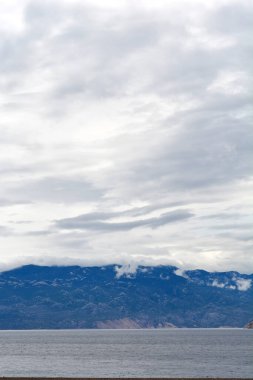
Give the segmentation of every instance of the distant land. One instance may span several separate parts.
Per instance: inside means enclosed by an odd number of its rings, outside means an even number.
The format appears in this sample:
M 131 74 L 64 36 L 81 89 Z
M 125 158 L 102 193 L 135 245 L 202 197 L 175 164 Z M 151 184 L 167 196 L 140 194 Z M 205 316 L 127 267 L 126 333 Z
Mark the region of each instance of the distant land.
M 0 329 L 56 329 L 99 328 L 167 328 L 183 327 L 194 328 L 245 327 L 253 318 L 253 275 L 241 274 L 235 271 L 225 272 L 209 272 L 202 270 L 183 271 L 173 266 L 139 266 L 134 273 L 130 268 L 113 265 L 94 267 L 66 266 L 44 266 L 28 265 L 23 267 L 0 273 Z
M 249 322 L 245 327 L 248 329 L 253 329 L 253 320 Z

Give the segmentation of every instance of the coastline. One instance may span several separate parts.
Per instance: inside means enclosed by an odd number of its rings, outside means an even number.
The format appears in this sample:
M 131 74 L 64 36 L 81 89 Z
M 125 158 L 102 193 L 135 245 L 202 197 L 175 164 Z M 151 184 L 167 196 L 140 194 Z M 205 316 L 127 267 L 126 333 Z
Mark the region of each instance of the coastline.
M 45 377 L 13 377 L 3 376 L 5 377 L 0 377 L 0 379 L 5 380 L 45 380 L 49 379 L 56 380 L 111 380 L 134 380 L 144 380 L 148 379 L 157 380 L 207 380 L 205 379 L 212 380 L 253 380 L 253 377 L 208 377 L 210 376 L 204 377 Z

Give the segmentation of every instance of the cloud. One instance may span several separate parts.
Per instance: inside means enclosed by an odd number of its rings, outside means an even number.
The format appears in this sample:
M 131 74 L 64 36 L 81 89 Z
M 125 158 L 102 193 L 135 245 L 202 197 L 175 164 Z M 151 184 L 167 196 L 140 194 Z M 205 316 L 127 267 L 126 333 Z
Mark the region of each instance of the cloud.
M 232 283 L 231 283 L 227 281 L 225 282 L 221 282 L 216 279 L 212 282 L 211 286 L 217 287 L 220 288 L 225 288 L 234 290 L 236 289 L 240 291 L 246 291 L 250 289 L 252 282 L 252 280 L 251 279 L 239 278 L 235 276 L 232 279 Z
M 139 266 L 135 264 L 137 263 L 128 263 L 130 264 L 119 266 L 115 266 L 116 278 L 119 278 L 123 276 L 129 277 L 133 276 L 136 272 L 138 267 Z
M 56 227 L 64 229 L 80 229 L 100 231 L 109 232 L 126 231 L 140 227 L 144 227 L 157 228 L 167 224 L 176 222 L 187 219 L 193 217 L 193 214 L 186 210 L 177 210 L 161 214 L 159 217 L 155 217 L 122 222 L 100 221 L 103 220 L 107 220 L 119 215 L 121 213 L 97 213 L 85 214 L 77 217 L 60 220 L 56 221 Z
M 218 287 L 218 288 L 222 288 L 226 287 L 227 283 L 218 282 L 217 280 L 214 280 L 211 286 Z
M 55 203 L 59 202 L 68 203 L 81 202 L 79 201 L 89 202 L 97 199 L 103 195 L 103 191 L 95 188 L 93 185 L 84 180 L 76 178 L 60 177 L 48 177 L 29 181 L 26 183 L 20 184 L 15 188 L 10 189 L 10 194 L 18 192 L 20 195 L 20 197 L 24 197 L 24 201 L 28 201 L 31 199 L 35 201 L 45 201 Z
M 2 264 L 21 262 L 24 252 L 34 262 L 43 257 L 61 262 L 68 259 L 113 263 L 123 260 L 174 264 L 183 269 L 199 267 L 212 270 L 235 270 L 248 272 L 253 270 L 252 242 L 250 238 L 252 178 L 253 171 L 251 114 L 252 60 L 251 18 L 252 8 L 247 0 L 237 2 L 225 0 L 209 3 L 194 0 L 186 1 L 105 2 L 75 0 L 53 1 L 5 0 L 0 3 L 0 127 L 1 225 L 12 234 L 0 237 L 3 249 Z
M 12 200 L 4 198 L 1 198 L 0 201 L 0 207 L 7 207 L 16 205 L 20 205 L 29 203 L 29 201 L 24 201 L 16 199 L 17 200 Z
M 250 289 L 252 283 L 253 282 L 249 279 L 238 278 L 236 281 L 237 287 L 239 291 L 246 291 Z
M 178 276 L 182 277 L 186 279 L 189 279 L 189 277 L 186 273 L 185 270 L 179 268 L 174 271 L 174 273 Z

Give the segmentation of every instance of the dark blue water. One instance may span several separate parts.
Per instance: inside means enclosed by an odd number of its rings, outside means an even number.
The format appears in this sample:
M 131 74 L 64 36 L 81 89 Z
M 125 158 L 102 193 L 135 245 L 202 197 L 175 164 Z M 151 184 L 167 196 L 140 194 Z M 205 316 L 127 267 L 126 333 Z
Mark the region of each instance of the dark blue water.
M 167 330 L 71 330 L 11 331 L 0 331 L 0 376 L 29 376 L 124 377 L 253 377 L 253 330 L 229 329 L 169 329 Z

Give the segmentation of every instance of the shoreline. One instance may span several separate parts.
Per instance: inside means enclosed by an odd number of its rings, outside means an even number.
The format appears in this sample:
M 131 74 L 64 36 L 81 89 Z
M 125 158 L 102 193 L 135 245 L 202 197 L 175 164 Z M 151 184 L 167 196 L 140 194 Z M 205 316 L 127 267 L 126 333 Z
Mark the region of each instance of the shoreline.
M 225 327 L 184 327 L 162 328 L 68 328 L 62 329 L 52 328 L 46 328 L 24 329 L 1 329 L 0 327 L 0 332 L 6 332 L 23 331 L 21 332 L 28 331 L 159 331 L 157 330 L 162 331 L 168 330 L 172 331 L 189 330 L 251 330 L 250 328 L 244 327 L 227 327 L 223 326 Z M 1 376 L 0 379 L 2 378 Z
M 62 377 L 46 376 L 42 377 L 30 376 L 32 377 L 26 376 L 27 377 L 0 376 L 0 380 L 253 380 L 253 377 L 208 377 L 210 376 L 202 377 L 147 377 L 127 377 L 121 376 L 123 377 Z

